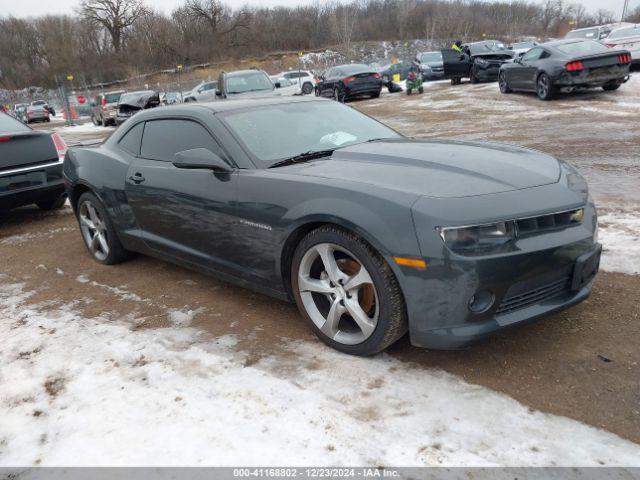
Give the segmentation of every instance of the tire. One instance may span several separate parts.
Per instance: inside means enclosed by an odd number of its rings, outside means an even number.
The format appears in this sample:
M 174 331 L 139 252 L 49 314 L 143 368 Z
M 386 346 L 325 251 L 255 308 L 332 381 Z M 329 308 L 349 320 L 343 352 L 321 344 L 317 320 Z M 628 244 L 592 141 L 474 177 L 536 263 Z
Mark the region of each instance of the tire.
M 335 100 L 341 103 L 345 103 L 345 95 L 340 95 L 339 89 L 337 87 L 335 88 L 334 89 L 334 100 Z
M 610 82 L 602 86 L 603 90 L 606 91 L 614 91 L 618 89 L 621 85 L 622 84 L 616 81 L 612 81 L 614 82 Z
M 362 356 L 373 355 L 385 349 L 404 335 L 408 328 L 407 314 L 403 296 L 398 283 L 389 265 L 372 247 L 357 235 L 336 226 L 327 225 L 312 231 L 301 241 L 294 252 L 291 274 L 291 283 L 294 298 L 301 314 L 318 337 L 329 346 L 344 353 Z M 350 289 L 345 288 L 352 279 L 358 279 L 363 283 Z M 332 267 L 326 268 L 324 257 Z M 360 320 L 355 321 L 351 311 Z
M 92 192 L 85 192 L 80 197 L 77 204 L 76 213 L 82 236 L 87 249 L 95 261 L 107 265 L 111 265 L 119 263 L 127 259 L 130 254 L 122 245 L 116 233 L 111 220 L 105 208 L 98 198 Z M 93 208 L 93 215 L 90 209 Z
M 66 194 L 62 194 L 60 195 L 36 202 L 36 204 L 41 210 L 46 211 L 50 211 L 59 209 L 63 207 L 65 203 L 67 198 Z
M 313 91 L 313 86 L 311 83 L 307 82 L 302 85 L 302 93 L 306 95 L 311 94 Z
M 375 99 L 380 97 L 381 93 L 380 91 L 373 93 L 371 96 L 372 99 Z
M 553 99 L 553 86 L 550 78 L 545 73 L 541 73 L 538 77 L 536 84 L 536 91 L 540 99 L 546 101 Z
M 504 72 L 500 72 L 498 81 L 499 83 L 499 88 L 501 92 L 501 93 L 506 94 L 512 93 L 512 89 L 508 86 L 508 81 Z
M 421 95 L 422 94 L 424 93 L 424 89 L 421 85 L 418 89 L 418 91 Z
M 412 91 L 412 90 L 411 88 L 407 88 L 407 95 L 411 95 Z
M 97 120 L 93 114 L 91 117 L 91 119 L 92 123 L 96 126 L 99 126 L 100 124 Z
M 475 84 L 479 83 L 478 79 L 476 75 L 475 68 L 476 67 L 472 66 L 469 73 L 470 79 L 470 83 Z

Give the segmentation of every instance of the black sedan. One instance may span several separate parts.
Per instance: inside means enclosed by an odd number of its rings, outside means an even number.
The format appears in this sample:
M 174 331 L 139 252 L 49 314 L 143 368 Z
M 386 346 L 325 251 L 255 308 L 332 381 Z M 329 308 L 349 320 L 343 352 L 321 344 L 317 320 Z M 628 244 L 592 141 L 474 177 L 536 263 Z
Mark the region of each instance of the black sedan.
M 367 65 L 353 64 L 332 67 L 322 74 L 316 86 L 316 95 L 324 97 L 333 98 L 338 101 L 344 102 L 355 97 L 364 96 L 368 96 L 372 98 L 376 98 L 380 96 L 383 83 L 380 74 Z
M 139 113 L 97 148 L 72 148 L 65 157 L 64 176 L 85 244 L 94 259 L 106 265 L 121 262 L 133 251 L 152 255 L 285 300 L 292 299 L 314 332 L 328 345 L 350 354 L 367 355 L 383 350 L 409 331 L 413 344 L 433 348 L 459 348 L 506 327 L 521 324 L 575 304 L 588 296 L 599 264 L 600 246 L 596 240 L 596 212 L 583 178 L 572 167 L 543 153 L 501 144 L 409 139 L 359 112 L 336 102 L 306 97 L 265 99 L 165 107 Z
M 158 92 L 147 90 L 149 91 L 139 91 L 124 93 L 121 95 L 118 101 L 115 121 L 116 125 L 120 125 L 139 112 L 146 109 L 158 107 L 160 104 L 160 96 Z
M 502 93 L 509 93 L 513 91 L 525 91 L 536 92 L 541 100 L 551 100 L 556 92 L 570 93 L 577 90 L 600 87 L 607 91 L 615 90 L 628 80 L 631 57 L 628 51 L 611 49 L 594 40 L 567 39 L 542 44 L 530 50 L 520 58 L 501 67 L 499 79 L 499 86 Z
M 62 207 L 66 199 L 62 176 L 62 162 L 67 149 L 65 142 L 58 134 L 39 130 L 34 130 L 20 121 L 4 113 L 0 113 L 0 211 L 35 203 L 44 211 Z

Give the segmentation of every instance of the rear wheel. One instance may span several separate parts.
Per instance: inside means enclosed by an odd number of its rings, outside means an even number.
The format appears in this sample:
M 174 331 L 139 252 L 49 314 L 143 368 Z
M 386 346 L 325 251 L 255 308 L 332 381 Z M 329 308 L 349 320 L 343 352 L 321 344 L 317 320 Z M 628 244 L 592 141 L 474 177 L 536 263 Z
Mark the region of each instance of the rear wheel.
M 105 208 L 97 197 L 92 192 L 86 192 L 79 197 L 77 210 L 77 216 L 82 236 L 86 246 L 93 258 L 100 263 L 110 265 L 122 262 L 127 258 L 129 253 L 121 244 Z
M 538 96 L 541 100 L 551 100 L 553 97 L 553 86 L 551 81 L 547 74 L 543 73 L 539 75 L 537 82 L 537 89 L 536 89 Z
M 294 254 L 291 275 L 293 294 L 300 311 L 318 337 L 328 345 L 342 352 L 357 355 L 370 355 L 380 352 L 400 338 L 407 331 L 407 315 L 401 291 L 396 279 L 388 264 L 372 248 L 357 235 L 335 226 L 324 226 L 309 233 L 298 246 Z
M 407 88 L 407 95 L 411 95 L 412 91 L 412 90 L 411 88 Z
M 420 94 L 424 93 L 424 89 L 421 85 L 418 89 L 418 91 Z
M 302 93 L 306 95 L 312 93 L 313 89 L 313 85 L 311 83 L 307 82 L 308 83 L 304 83 L 302 87 Z
M 99 126 L 99 122 L 98 121 L 94 115 L 92 115 L 91 118 L 92 123 L 96 126 Z
M 47 211 L 59 209 L 63 207 L 65 203 L 67 198 L 65 194 L 62 194 L 57 196 L 48 198 L 35 203 L 42 210 Z
M 345 101 L 345 94 L 341 94 L 337 86 L 335 89 L 334 87 L 334 99 L 339 102 L 344 103 Z
M 618 89 L 621 85 L 621 83 L 616 81 L 612 81 L 602 86 L 603 90 L 608 91 L 614 91 Z
M 501 93 L 505 94 L 512 93 L 512 91 L 508 83 L 505 72 L 500 72 L 499 77 L 499 86 Z

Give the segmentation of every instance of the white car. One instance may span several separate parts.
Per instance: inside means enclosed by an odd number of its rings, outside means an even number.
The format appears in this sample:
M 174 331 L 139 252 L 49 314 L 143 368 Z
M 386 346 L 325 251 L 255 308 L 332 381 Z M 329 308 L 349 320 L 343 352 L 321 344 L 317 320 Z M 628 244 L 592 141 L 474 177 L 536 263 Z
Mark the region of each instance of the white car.
M 316 84 L 315 76 L 309 71 L 305 70 L 289 70 L 291 71 L 281 72 L 275 76 L 281 78 L 283 77 L 288 79 L 299 88 L 299 93 L 306 94 L 310 94 L 314 92 Z
M 603 42 L 607 47 L 627 50 L 630 52 L 632 59 L 632 64 L 640 63 L 640 24 L 637 24 L 614 29 Z
M 204 102 L 213 101 L 216 99 L 216 95 L 217 81 L 203 81 L 191 90 L 183 95 L 183 102 Z
M 284 96 L 293 95 L 300 95 L 301 91 L 300 87 L 285 77 L 280 77 L 272 76 L 270 78 L 278 90 L 279 93 Z

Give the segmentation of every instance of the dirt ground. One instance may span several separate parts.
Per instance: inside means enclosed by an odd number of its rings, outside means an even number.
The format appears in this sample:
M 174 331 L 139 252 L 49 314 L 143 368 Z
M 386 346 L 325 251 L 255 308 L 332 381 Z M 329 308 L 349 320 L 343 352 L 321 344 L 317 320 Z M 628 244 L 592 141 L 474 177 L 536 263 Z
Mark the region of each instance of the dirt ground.
M 639 305 L 640 277 L 601 271 L 590 299 L 579 305 L 527 327 L 510 330 L 468 350 L 449 352 L 423 350 L 411 346 L 406 337 L 390 349 L 387 354 L 425 369 L 438 368 L 463 377 L 466 381 L 501 391 L 532 408 L 577 419 L 640 443 L 640 309 Z M 117 267 L 106 267 L 93 262 L 86 251 L 70 208 L 49 214 L 28 206 L 0 217 L 0 246 L 3 273 L 13 281 L 26 282 L 26 288 L 38 291 L 31 301 L 71 305 L 87 316 L 127 317 L 136 322 L 136 328 L 158 328 L 170 324 L 172 313 L 190 311 L 196 313 L 192 325 L 217 335 L 233 332 L 243 338 L 236 348 L 252 352 L 248 364 L 268 355 L 289 355 L 284 346 L 287 337 L 316 341 L 297 313 L 296 307 L 142 255 Z M 504 141 L 534 147 L 572 162 L 589 178 L 596 201 L 605 209 L 639 210 L 640 201 L 640 129 L 637 118 L 640 111 L 640 82 L 624 86 L 612 95 L 599 92 L 564 97 L 548 104 L 526 94 L 500 95 L 496 84 L 451 86 L 442 82 L 429 85 L 422 96 L 384 95 L 378 100 L 353 102 L 354 106 L 409 135 Z

